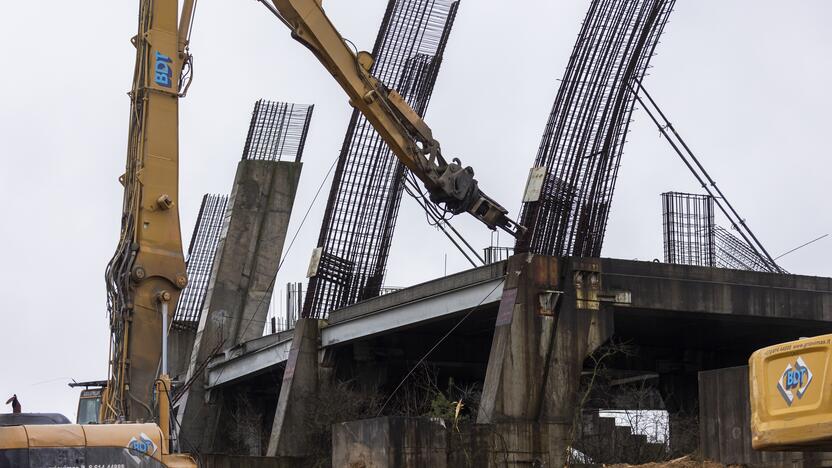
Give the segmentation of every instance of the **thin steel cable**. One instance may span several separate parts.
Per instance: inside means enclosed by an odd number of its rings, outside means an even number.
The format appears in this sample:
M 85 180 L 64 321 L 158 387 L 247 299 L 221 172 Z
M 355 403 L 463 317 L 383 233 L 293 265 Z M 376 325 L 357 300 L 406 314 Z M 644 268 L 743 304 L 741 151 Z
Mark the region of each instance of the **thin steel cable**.
M 433 345 L 417 362 L 401 380 L 394 389 L 381 407 L 376 415 L 376 418 L 380 416 L 382 412 L 405 382 L 411 376 L 418 366 L 422 364 L 429 355 L 435 350 L 471 315 L 484 303 L 487 298 L 491 296 L 497 289 L 505 283 L 505 277 L 503 277 L 499 283 L 488 293 L 482 298 L 478 304 L 464 315 L 461 319 Z

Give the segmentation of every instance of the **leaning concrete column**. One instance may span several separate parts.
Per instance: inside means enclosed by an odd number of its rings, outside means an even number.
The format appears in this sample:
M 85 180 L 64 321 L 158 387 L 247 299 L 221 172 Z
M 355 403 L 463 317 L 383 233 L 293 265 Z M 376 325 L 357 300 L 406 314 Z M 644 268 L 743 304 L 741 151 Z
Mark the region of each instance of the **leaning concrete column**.
M 287 162 L 260 160 L 244 160 L 239 163 L 208 288 L 189 363 L 187 379 L 193 383 L 180 400 L 178 412 L 183 438 L 203 453 L 211 450 L 215 435 L 219 409 L 208 402 L 203 373 L 205 365 L 214 354 L 250 339 L 261 336 L 286 235 L 302 165 L 298 162 Z
M 305 457 L 310 455 L 310 444 L 307 435 L 305 418 L 310 413 L 309 408 L 317 394 L 318 386 L 318 376 L 319 324 L 316 319 L 303 318 L 296 321 L 290 352 L 286 363 L 267 452 L 267 456 L 296 457 Z

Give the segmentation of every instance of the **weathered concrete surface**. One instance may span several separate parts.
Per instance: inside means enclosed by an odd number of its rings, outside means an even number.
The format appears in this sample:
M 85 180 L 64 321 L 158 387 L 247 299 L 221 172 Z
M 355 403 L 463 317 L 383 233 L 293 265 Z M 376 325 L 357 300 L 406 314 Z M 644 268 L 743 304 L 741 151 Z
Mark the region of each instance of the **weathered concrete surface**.
M 772 335 L 772 331 L 785 333 L 783 341 L 805 335 L 804 329 L 816 328 L 823 321 L 832 320 L 832 279 L 792 275 L 785 275 L 602 258 L 590 260 L 600 266 L 602 305 L 588 316 L 573 311 L 563 317 L 564 325 L 586 327 L 584 320 L 609 320 L 609 309 L 613 310 L 616 335 L 623 333 L 634 342 L 663 341 L 679 346 L 719 348 L 755 337 L 780 338 Z M 470 307 L 471 299 L 463 301 L 462 296 L 485 290 L 473 299 L 475 305 L 493 288 L 490 284 L 505 276 L 506 262 L 495 264 L 454 274 L 369 300 L 332 312 L 328 326 L 322 331 L 322 346 L 339 346 L 351 340 L 365 339 L 375 334 L 387 334 L 399 329 L 423 326 L 426 322 L 463 313 Z M 225 385 L 265 371 L 283 362 L 287 353 L 288 345 L 258 339 L 247 343 L 243 354 L 238 346 L 211 363 L 212 385 Z M 498 287 L 479 309 L 492 304 L 507 286 L 507 282 Z M 616 303 L 616 292 L 630 298 L 630 302 Z M 423 314 L 422 305 L 430 305 L 433 314 Z M 564 283 L 568 288 L 575 280 L 564 276 Z M 792 327 L 785 331 L 783 319 L 790 321 Z M 832 332 L 832 322 L 826 322 L 830 327 L 817 332 Z M 359 336 L 352 333 L 356 328 L 367 332 Z M 612 325 L 605 322 L 601 328 L 589 327 L 596 331 Z M 400 312 L 407 320 L 395 319 Z M 560 259 L 567 265 L 574 260 Z M 757 347 L 770 344 L 762 340 Z M 696 385 L 695 372 L 690 382 Z M 691 333 L 692 328 L 703 333 Z
M 455 468 L 459 467 L 486 468 L 512 466 L 563 466 L 565 452 L 563 427 L 559 425 L 528 423 L 478 424 L 463 423 L 454 428 L 451 421 L 422 418 L 386 417 L 341 423 L 333 426 L 333 445 L 332 466 L 358 468 Z
M 581 373 L 586 356 L 607 340 L 612 333 L 612 322 L 610 312 L 601 309 L 597 296 L 600 289 L 597 260 L 566 259 L 562 262 L 558 258 L 523 254 L 509 259 L 505 284 L 495 327 L 477 423 L 518 422 L 542 422 L 571 425 L 574 419 Z
M 318 320 L 303 318 L 296 322 L 291 348 L 284 373 L 267 452 L 267 456 L 280 456 L 303 457 L 310 455 L 309 439 L 306 432 L 305 416 L 309 414 L 308 405 L 312 404 L 318 388 L 318 353 L 320 333 Z
M 482 310 L 498 302 L 501 295 L 505 264 L 501 262 L 455 274 L 361 302 L 332 313 L 322 331 L 321 347 L 339 346 L 350 342 L 398 330 L 413 328 L 431 321 L 454 315 L 474 307 Z M 207 369 L 209 387 L 226 385 L 281 365 L 286 360 L 291 343 L 291 331 L 263 337 L 244 343 L 213 359 Z
M 296 162 L 241 161 L 238 167 L 209 284 L 188 367 L 187 379 L 194 382 L 180 400 L 178 414 L 183 436 L 200 451 L 209 451 L 217 434 L 217 420 L 221 409 L 212 406 L 205 391 L 203 371 L 210 358 L 215 354 L 261 335 L 272 292 L 272 288 L 282 252 L 302 165 Z
M 814 452 L 766 452 L 754 450 L 751 445 L 749 379 L 747 365 L 703 372 L 699 372 L 700 448 L 704 458 L 725 464 L 753 466 L 791 467 L 828 466 L 832 463 L 832 453 Z
M 306 468 L 308 465 L 302 460 L 287 458 L 262 457 L 248 456 L 236 456 L 221 454 L 202 454 L 199 458 L 201 468 Z
M 628 307 L 635 309 L 696 313 L 828 321 L 832 320 L 832 278 L 766 273 L 747 271 L 611 259 L 599 259 L 604 287 L 608 291 L 626 291 L 632 293 L 632 302 Z
M 174 381 L 184 381 L 186 377 L 188 369 L 195 336 L 196 330 L 184 328 L 171 328 L 168 339 L 168 370 L 169 374 Z
M 523 424 L 529 423 L 568 426 L 575 412 L 579 372 L 590 370 L 592 362 L 583 358 L 614 332 L 617 337 L 633 347 L 633 353 L 608 361 L 612 370 L 658 375 L 658 388 L 669 411 L 698 408 L 697 371 L 746 363 L 749 351 L 779 341 L 832 330 L 832 279 L 748 272 L 610 259 L 564 259 L 536 260 L 542 276 L 526 284 L 527 292 L 518 292 L 523 282 L 510 277 L 532 267 L 512 263 L 506 270 L 504 263 L 472 270 L 359 303 L 331 314 L 329 326 L 321 330 L 321 349 L 342 351 L 341 380 L 355 379 L 363 367 L 379 367 L 371 383 L 397 374 L 423 355 L 416 351 L 421 342 L 434 343 L 478 302 L 486 300 L 457 330 L 470 329 L 449 339 L 428 358 L 429 363 L 444 367 L 444 372 L 466 372 L 465 379 L 482 381 L 486 357 L 492 354 L 485 377 L 483 421 Z M 232 347 L 212 361 L 213 383 L 229 392 L 265 375 L 279 375 L 292 344 L 287 334 L 261 338 Z M 493 284 L 506 302 L 508 290 L 518 289 L 507 321 L 505 313 L 495 326 L 498 304 Z M 362 324 L 374 324 L 372 331 L 359 336 L 338 330 L 368 329 Z M 555 316 L 547 312 L 558 292 L 562 292 Z M 509 376 L 513 373 L 521 376 L 519 380 L 536 385 L 528 387 Z M 382 357 L 362 361 L 376 349 Z M 264 414 L 274 414 L 274 400 Z M 505 270 L 509 272 L 504 283 L 498 284 Z M 671 441 L 676 439 L 671 416 Z M 542 273 L 556 265 L 556 273 Z M 545 298 L 550 306 L 543 307 L 540 300 Z M 482 330 L 496 331 L 483 337 Z M 555 291 L 546 299 L 545 290 Z

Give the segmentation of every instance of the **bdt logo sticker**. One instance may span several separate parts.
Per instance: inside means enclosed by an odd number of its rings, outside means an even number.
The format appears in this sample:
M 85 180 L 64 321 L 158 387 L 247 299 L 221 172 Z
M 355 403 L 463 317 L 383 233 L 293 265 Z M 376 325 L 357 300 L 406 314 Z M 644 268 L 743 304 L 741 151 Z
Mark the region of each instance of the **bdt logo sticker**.
M 157 51 L 156 50 L 155 55 L 156 62 L 154 68 L 154 81 L 157 85 L 170 88 L 172 84 L 172 75 L 173 75 L 171 66 L 172 60 L 171 58 Z
M 785 370 L 778 381 L 777 387 L 781 395 L 790 407 L 796 398 L 800 399 L 804 396 L 812 380 L 812 373 L 806 364 L 802 357 L 798 357 L 794 364 L 788 364 Z

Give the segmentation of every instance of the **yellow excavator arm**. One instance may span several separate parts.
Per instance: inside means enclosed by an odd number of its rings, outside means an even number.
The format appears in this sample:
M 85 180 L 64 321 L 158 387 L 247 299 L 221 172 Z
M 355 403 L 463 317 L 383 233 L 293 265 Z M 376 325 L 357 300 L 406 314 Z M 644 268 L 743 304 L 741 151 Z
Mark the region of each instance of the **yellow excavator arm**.
M 181 17 L 177 16 L 178 0 L 140 0 L 138 33 L 132 40 L 136 50 L 134 76 L 130 93 L 131 105 L 126 170 L 120 181 L 124 187 L 123 207 L 120 240 L 106 273 L 111 332 L 110 372 L 101 407 L 101 421 L 155 421 L 159 412 L 154 396 L 162 368 L 163 326 L 170 318 L 181 290 L 187 283 L 182 247 L 178 208 L 178 169 L 179 163 L 178 100 L 187 87 L 188 77 L 183 78 L 183 70 L 189 65 L 188 38 L 195 0 L 185 0 Z
M 454 214 L 468 212 L 492 229 L 499 228 L 517 237 L 526 230 L 507 216 L 507 210 L 480 190 L 471 167 L 463 167 L 457 158 L 448 163 L 442 155 L 439 142 L 434 138 L 429 127 L 395 90 L 390 90 L 371 74 L 373 59 L 370 53 L 354 51 L 333 25 L 323 10 L 320 0 L 272 0 L 274 13 L 291 29 L 293 37 L 310 49 L 346 92 L 352 105 L 360 110 L 403 164 L 424 183 L 433 202 L 441 204 Z M 260 1 L 268 6 L 266 0 Z

